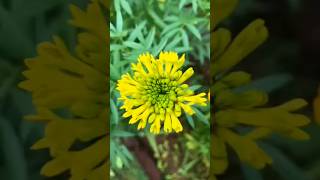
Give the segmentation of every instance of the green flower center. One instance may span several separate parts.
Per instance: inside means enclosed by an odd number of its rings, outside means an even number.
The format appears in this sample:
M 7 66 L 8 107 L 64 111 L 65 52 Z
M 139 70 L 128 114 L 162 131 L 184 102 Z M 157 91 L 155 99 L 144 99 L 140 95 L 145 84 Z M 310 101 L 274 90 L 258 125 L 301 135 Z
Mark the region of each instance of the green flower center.
M 144 98 L 145 97 L 155 108 L 156 113 L 157 111 L 161 112 L 161 111 L 167 108 L 173 108 L 177 95 L 177 93 L 179 90 L 178 83 L 175 81 L 165 77 L 155 78 L 156 77 L 152 77 L 147 80 L 146 80 L 144 88 L 145 94 Z

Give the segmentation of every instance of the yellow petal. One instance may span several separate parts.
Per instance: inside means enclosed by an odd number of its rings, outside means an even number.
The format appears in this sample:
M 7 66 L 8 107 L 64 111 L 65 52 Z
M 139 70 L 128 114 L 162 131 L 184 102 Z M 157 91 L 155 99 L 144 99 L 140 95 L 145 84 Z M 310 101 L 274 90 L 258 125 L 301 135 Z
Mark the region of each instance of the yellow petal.
M 189 69 L 184 72 L 178 81 L 179 84 L 181 84 L 191 77 L 192 76 L 194 72 L 193 68 L 190 67 Z
M 183 128 L 179 120 L 173 112 L 170 112 L 170 117 L 172 121 L 172 129 L 177 133 L 181 132 L 183 129 Z

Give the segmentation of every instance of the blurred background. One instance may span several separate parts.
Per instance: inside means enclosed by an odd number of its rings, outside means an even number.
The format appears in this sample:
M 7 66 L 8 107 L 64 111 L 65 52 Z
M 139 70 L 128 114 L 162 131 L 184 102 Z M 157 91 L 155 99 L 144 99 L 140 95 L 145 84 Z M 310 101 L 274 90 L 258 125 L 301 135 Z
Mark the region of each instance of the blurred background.
M 42 124 L 25 121 L 23 117 L 34 113 L 34 108 L 32 104 L 31 94 L 28 93 L 17 87 L 17 84 L 23 80 L 22 71 L 26 69 L 24 62 L 25 58 L 36 56 L 36 47 L 38 43 L 51 40 L 54 34 L 62 37 L 71 48 L 75 42 L 75 30 L 67 23 L 70 18 L 69 7 L 70 3 L 76 4 L 84 9 L 89 1 L 85 0 L 0 0 L 0 179 L 7 180 L 36 180 L 45 178 L 40 176 L 40 169 L 43 164 L 51 158 L 47 150 L 39 151 L 34 151 L 30 150 L 31 145 L 43 135 L 43 128 Z
M 245 70 L 251 73 L 255 81 L 252 86 L 266 91 L 270 93 L 269 100 L 269 105 L 278 105 L 291 99 L 296 97 L 306 99 L 310 104 L 301 112 L 309 116 L 312 122 L 305 130 L 310 134 L 311 138 L 309 141 L 292 141 L 276 136 L 269 138 L 264 142 L 271 144 L 276 148 L 272 149 L 265 149 L 271 156 L 274 160 L 273 165 L 266 168 L 258 173 L 249 167 L 239 164 L 235 160 L 232 166 L 220 179 L 280 179 L 291 180 L 320 179 L 320 144 L 319 140 L 320 136 L 320 130 L 317 121 L 314 117 L 314 111 L 313 102 L 318 93 L 320 73 L 320 25 L 319 21 L 320 13 L 320 2 L 316 0 L 241 0 L 235 13 L 224 24 L 231 29 L 234 34 L 238 33 L 248 24 L 253 20 L 257 18 L 264 19 L 270 34 L 268 40 L 260 47 L 240 64 L 237 69 Z
M 40 176 L 40 169 L 43 164 L 50 159 L 48 151 L 31 151 L 30 146 L 43 135 L 43 128 L 41 124 L 24 121 L 22 116 L 34 113 L 30 94 L 18 88 L 17 84 L 23 79 L 21 72 L 25 69 L 24 59 L 35 55 L 36 45 L 40 42 L 51 40 L 52 35 L 60 35 L 71 48 L 75 42 L 75 30 L 67 24 L 70 17 L 68 6 L 71 2 L 84 9 L 89 0 L 0 0 L 0 178 L 6 180 L 28 180 L 49 179 Z M 312 103 L 317 94 L 320 80 L 320 25 L 319 21 L 320 15 L 320 2 L 316 0 L 241 0 L 236 11 L 225 24 L 236 34 L 250 22 L 258 17 L 265 19 L 270 35 L 268 41 L 237 67 L 251 72 L 256 80 L 254 85 L 271 93 L 270 98 L 270 104 L 278 104 L 295 97 L 305 98 L 310 104 L 303 112 L 313 119 L 313 110 Z M 291 141 L 274 136 L 266 141 L 276 147 L 269 152 L 275 159 L 273 166 L 267 168 L 262 171 L 263 179 L 280 179 L 291 180 L 320 179 L 320 130 L 315 122 L 305 129 L 311 134 L 311 141 L 301 142 Z M 235 159 L 228 171 L 220 179 L 258 179 L 262 177 L 254 170 L 238 163 Z M 149 139 L 144 141 L 131 141 L 126 144 L 133 153 L 140 151 L 139 146 L 153 141 Z M 167 145 L 160 139 L 163 150 Z M 150 154 L 151 149 L 143 149 Z M 142 169 L 137 174 L 145 174 Z M 156 174 L 160 172 L 148 172 Z M 148 163 L 142 166 L 147 167 Z M 141 166 L 138 161 L 137 166 Z

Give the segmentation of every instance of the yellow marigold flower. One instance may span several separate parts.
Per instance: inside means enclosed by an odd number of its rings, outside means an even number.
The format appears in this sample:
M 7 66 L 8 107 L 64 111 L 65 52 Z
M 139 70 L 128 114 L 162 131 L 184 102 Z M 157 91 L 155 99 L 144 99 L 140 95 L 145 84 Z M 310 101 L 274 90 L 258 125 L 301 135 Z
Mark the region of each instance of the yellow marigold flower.
M 46 42 L 40 44 L 37 49 L 38 55 L 25 61 L 28 68 L 24 73 L 27 79 L 20 84 L 20 87 L 24 88 L 32 93 L 33 102 L 37 109 L 37 114 L 25 117 L 29 120 L 40 121 L 46 123 L 45 134 L 43 138 L 33 145 L 32 149 L 37 149 L 48 148 L 53 159 L 45 164 L 40 173 L 46 176 L 55 176 L 67 171 L 70 171 L 70 179 L 107 179 L 109 174 L 108 169 L 109 164 L 108 131 L 109 124 L 108 122 L 107 99 L 109 90 L 107 86 L 108 82 L 106 77 L 107 69 L 106 35 L 108 31 L 107 17 L 105 15 L 107 11 L 107 2 L 103 0 L 93 0 L 88 6 L 87 10 L 84 11 L 75 6 L 71 6 L 71 12 L 73 16 L 71 23 L 76 27 L 80 28 L 77 44 L 73 53 L 70 52 L 62 40 L 58 37 L 54 37 L 54 43 Z M 81 146 L 79 149 L 79 142 Z
M 214 9 L 213 21 L 214 27 L 212 46 L 213 52 L 213 62 L 211 67 L 211 71 L 213 78 L 213 83 L 211 89 L 213 96 L 212 122 L 213 128 L 213 135 L 211 139 L 211 145 L 212 149 L 211 156 L 211 170 L 212 179 L 215 179 L 215 175 L 222 174 L 227 168 L 229 163 L 228 158 L 227 147 L 231 147 L 238 156 L 241 161 L 250 165 L 255 168 L 260 169 L 272 163 L 272 158 L 258 145 L 256 141 L 269 135 L 275 133 L 297 140 L 305 140 L 310 137 L 300 128 L 308 124 L 309 120 L 306 116 L 294 113 L 291 113 L 303 107 L 308 103 L 301 99 L 295 99 L 281 105 L 274 107 L 265 107 L 268 101 L 268 96 L 265 92 L 256 90 L 239 90 L 239 87 L 251 83 L 251 75 L 245 72 L 240 71 L 236 72 L 230 72 L 231 68 L 236 65 L 266 40 L 268 36 L 268 32 L 263 20 L 259 19 L 252 22 L 232 41 L 230 30 L 223 28 L 217 28 L 218 23 L 228 16 L 236 6 L 238 0 L 216 0 L 213 5 Z M 246 128 L 245 131 L 239 129 L 239 127 Z
M 184 72 L 180 70 L 185 61 L 185 55 L 183 55 L 179 58 L 176 52 L 160 52 L 159 59 L 155 59 L 151 54 L 147 53 L 140 55 L 136 64 L 132 64 L 133 76 L 128 73 L 122 76 L 117 85 L 117 90 L 119 90 L 121 96 L 120 96 L 119 100 L 123 101 L 123 106 L 120 108 L 126 111 L 123 115 L 124 119 L 130 117 L 129 124 L 133 124 L 139 122 L 138 129 L 144 129 L 150 123 L 150 133 L 159 134 L 162 126 L 163 125 L 164 132 L 169 133 L 173 131 L 177 133 L 181 132 L 183 129 L 182 125 L 178 118 L 181 116 L 183 109 L 188 115 L 192 115 L 195 113 L 191 106 L 195 105 L 206 106 L 206 94 L 202 93 L 195 95 L 194 93 L 185 82 L 192 76 L 194 72 L 192 66 Z

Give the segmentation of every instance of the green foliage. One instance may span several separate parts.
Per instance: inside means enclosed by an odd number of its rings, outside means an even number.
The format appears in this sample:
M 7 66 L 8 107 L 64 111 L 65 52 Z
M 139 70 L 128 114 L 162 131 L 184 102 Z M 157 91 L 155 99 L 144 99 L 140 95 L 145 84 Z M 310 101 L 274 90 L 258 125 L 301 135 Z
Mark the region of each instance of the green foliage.
M 128 120 L 121 117 L 124 112 L 119 110 L 122 104 L 118 101 L 119 93 L 115 90 L 117 81 L 121 75 L 130 72 L 130 64 L 136 62 L 138 55 L 148 52 L 157 57 L 161 51 L 174 51 L 180 54 L 186 53 L 187 64 L 195 66 L 203 66 L 208 63 L 210 56 L 210 23 L 209 19 L 210 15 L 210 0 L 184 0 L 180 1 L 168 0 L 159 1 L 153 0 L 114 0 L 111 6 L 110 39 L 110 81 L 111 133 L 111 151 L 113 154 L 109 157 L 115 156 L 111 159 L 113 178 L 118 179 L 121 174 L 129 172 L 132 167 L 136 167 L 136 160 L 122 144 L 121 140 L 131 137 L 137 137 L 142 138 L 147 135 L 150 145 L 156 154 L 159 145 L 153 136 L 144 131 L 138 132 L 133 128 L 128 126 Z M 186 121 L 191 128 L 197 128 L 202 124 L 209 128 L 209 107 L 195 107 L 196 115 L 193 117 L 186 115 Z M 200 85 L 191 87 L 194 90 L 207 90 Z M 199 75 L 195 79 L 201 79 L 201 73 Z M 188 165 L 187 161 L 183 166 Z M 207 129 L 206 133 L 210 133 Z M 190 59 L 194 60 L 191 63 Z

